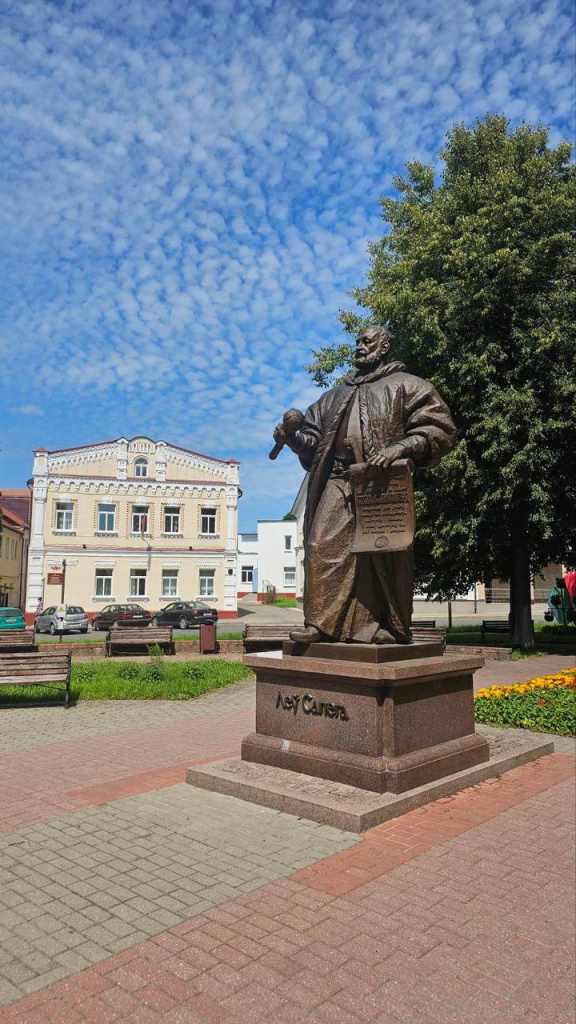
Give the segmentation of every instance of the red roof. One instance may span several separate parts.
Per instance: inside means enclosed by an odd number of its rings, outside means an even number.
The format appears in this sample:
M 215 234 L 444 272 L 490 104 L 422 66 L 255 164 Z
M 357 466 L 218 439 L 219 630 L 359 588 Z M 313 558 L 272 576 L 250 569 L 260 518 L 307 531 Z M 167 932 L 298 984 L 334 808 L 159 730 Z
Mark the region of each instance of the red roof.
M 27 528 L 27 524 L 16 514 L 3 506 L 0 498 L 0 507 L 2 510 L 2 522 L 4 526 L 17 529 L 19 532 Z

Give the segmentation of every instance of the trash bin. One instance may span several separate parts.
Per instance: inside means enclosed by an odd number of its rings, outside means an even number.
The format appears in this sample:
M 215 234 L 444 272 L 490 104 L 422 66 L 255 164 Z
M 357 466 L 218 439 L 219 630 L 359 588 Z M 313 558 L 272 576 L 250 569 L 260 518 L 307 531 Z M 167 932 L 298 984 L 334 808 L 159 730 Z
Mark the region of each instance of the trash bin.
M 216 628 L 215 624 L 206 624 L 200 626 L 200 654 L 207 654 L 216 653 L 217 648 L 216 635 Z

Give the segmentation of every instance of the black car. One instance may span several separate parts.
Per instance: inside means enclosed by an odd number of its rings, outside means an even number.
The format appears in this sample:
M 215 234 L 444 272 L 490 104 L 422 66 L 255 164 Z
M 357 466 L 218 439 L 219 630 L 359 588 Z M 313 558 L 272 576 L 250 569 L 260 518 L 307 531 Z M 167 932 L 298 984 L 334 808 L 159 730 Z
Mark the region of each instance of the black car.
M 205 624 L 215 624 L 219 618 L 217 610 L 202 602 L 183 602 L 179 601 L 168 605 L 160 611 L 154 614 L 151 625 L 170 625 L 183 629 L 198 627 Z
M 104 608 L 95 615 L 92 624 L 94 630 L 106 630 L 118 626 L 126 627 L 131 626 L 139 626 L 141 627 L 149 625 L 151 618 L 150 612 L 137 604 L 111 604 Z

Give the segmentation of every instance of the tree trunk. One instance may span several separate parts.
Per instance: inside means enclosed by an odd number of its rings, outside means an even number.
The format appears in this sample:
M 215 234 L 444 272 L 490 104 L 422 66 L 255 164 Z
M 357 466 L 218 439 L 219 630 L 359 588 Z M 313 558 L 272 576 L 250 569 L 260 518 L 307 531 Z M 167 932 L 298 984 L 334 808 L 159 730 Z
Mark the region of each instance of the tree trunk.
M 511 539 L 510 611 L 510 627 L 513 649 L 530 650 L 536 647 L 532 619 L 530 563 L 528 546 L 523 536 L 513 535 Z

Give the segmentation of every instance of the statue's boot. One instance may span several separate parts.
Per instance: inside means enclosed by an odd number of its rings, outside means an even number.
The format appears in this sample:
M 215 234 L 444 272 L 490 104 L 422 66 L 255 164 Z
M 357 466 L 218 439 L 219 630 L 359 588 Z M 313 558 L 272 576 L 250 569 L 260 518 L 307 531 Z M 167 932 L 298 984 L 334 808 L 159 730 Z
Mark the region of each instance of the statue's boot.
M 324 635 L 316 627 L 309 625 L 305 625 L 303 628 L 294 630 L 289 634 L 291 639 L 295 642 L 307 644 L 320 641 Z
M 373 643 L 381 645 L 388 644 L 395 644 L 398 642 L 391 633 L 387 630 L 381 627 L 377 632 L 374 638 Z

